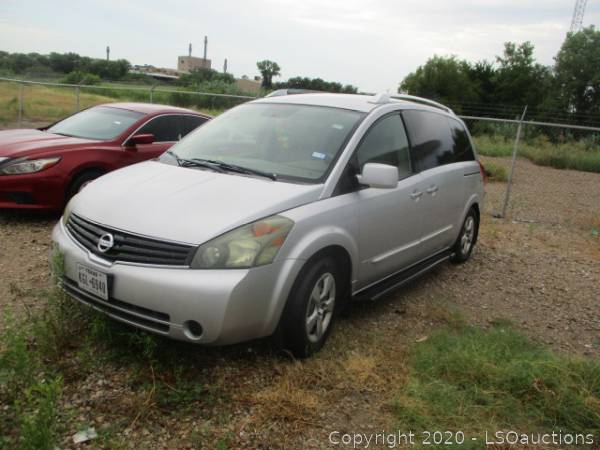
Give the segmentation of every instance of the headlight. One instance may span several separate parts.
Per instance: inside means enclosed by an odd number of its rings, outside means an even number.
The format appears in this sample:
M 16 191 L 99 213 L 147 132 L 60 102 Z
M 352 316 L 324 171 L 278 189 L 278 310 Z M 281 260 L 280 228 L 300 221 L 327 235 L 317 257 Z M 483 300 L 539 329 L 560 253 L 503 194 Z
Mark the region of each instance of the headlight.
M 191 267 L 197 269 L 249 268 L 271 263 L 274 259 L 293 226 L 294 222 L 284 217 L 275 215 L 240 227 L 214 239 L 200 246 L 196 252 Z
M 23 159 L 18 159 L 11 163 L 9 163 L 0 168 L 0 174 L 10 175 L 39 172 L 40 171 L 56 165 L 60 161 L 61 157 L 53 157 L 51 158 L 47 158 L 31 160 Z

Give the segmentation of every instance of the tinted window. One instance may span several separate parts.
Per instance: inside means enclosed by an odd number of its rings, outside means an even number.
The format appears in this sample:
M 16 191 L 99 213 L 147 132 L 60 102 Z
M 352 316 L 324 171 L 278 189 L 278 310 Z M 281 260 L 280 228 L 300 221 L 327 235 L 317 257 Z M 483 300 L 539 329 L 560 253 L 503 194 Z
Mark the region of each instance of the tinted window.
M 181 137 L 183 137 L 207 121 L 207 119 L 202 117 L 190 115 L 182 115 L 181 118 Z
M 135 135 L 142 134 L 153 134 L 156 142 L 163 142 L 178 141 L 180 137 L 179 123 L 178 116 L 172 115 L 167 115 L 163 116 L 160 116 L 153 119 L 137 131 Z
M 111 140 L 117 137 L 145 115 L 138 112 L 116 108 L 108 107 L 94 107 L 71 116 L 59 122 L 47 129 L 47 132 L 90 139 L 105 140 Z
M 453 151 L 455 156 L 456 161 L 460 162 L 463 161 L 471 161 L 475 159 L 472 147 L 467 133 L 463 125 L 455 119 L 448 118 L 448 121 L 453 139 L 454 143 Z
M 400 179 L 410 175 L 410 162 L 407 138 L 402 120 L 398 114 L 386 117 L 376 123 L 368 132 L 366 136 L 360 144 L 356 154 L 360 171 L 365 163 L 378 163 L 392 165 L 398 167 Z
M 454 151 L 454 141 L 449 127 L 448 120 L 444 115 L 426 111 L 412 110 L 403 112 L 412 146 L 413 157 L 420 171 L 429 169 L 446 164 L 456 162 Z

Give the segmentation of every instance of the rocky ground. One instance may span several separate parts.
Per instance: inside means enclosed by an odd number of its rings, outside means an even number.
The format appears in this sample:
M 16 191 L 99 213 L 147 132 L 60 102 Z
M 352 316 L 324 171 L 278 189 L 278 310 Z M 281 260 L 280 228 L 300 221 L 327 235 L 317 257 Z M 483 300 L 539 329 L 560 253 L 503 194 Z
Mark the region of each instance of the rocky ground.
M 439 324 L 446 323 L 455 310 L 470 322 L 485 327 L 497 321 L 509 321 L 526 334 L 560 352 L 600 357 L 600 175 L 540 167 L 519 159 L 509 219 L 495 219 L 490 214 L 500 210 L 506 183 L 490 183 L 487 187 L 487 202 L 478 244 L 471 260 L 463 266 L 444 265 L 388 298 L 378 302 L 353 305 L 337 325 L 325 349 L 315 357 L 303 363 L 290 362 L 287 358 L 273 355 L 270 345 L 257 343 L 222 349 L 198 349 L 194 355 L 203 366 L 203 383 L 210 387 L 211 401 L 191 401 L 183 411 L 165 411 L 151 385 L 132 387 L 131 368 L 108 364 L 102 370 L 76 377 L 66 385 L 61 406 L 73 419 L 73 425 L 66 425 L 65 446 L 72 446 L 67 437 L 76 431 L 75 423 L 113 429 L 122 442 L 134 443 L 139 448 L 199 448 L 219 440 L 233 447 L 319 448 L 326 446 L 328 433 L 334 430 L 374 432 L 394 425 L 393 400 L 404 374 L 406 353 L 410 343 L 426 338 Z M 28 313 L 45 300 L 39 296 L 40 289 L 49 286 L 47 257 L 50 231 L 56 218 L 31 214 L 1 212 L 0 217 L 0 306 L 25 321 Z M 493 158 L 496 163 L 508 165 L 507 159 Z

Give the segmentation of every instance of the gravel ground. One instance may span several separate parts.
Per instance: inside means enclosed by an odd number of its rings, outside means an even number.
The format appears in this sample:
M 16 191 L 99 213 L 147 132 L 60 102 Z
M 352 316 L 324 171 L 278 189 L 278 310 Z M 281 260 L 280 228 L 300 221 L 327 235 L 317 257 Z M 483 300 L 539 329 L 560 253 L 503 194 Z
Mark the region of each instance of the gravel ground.
M 448 320 L 449 312 L 457 308 L 469 322 L 485 327 L 497 321 L 510 321 L 529 336 L 561 352 L 600 358 L 600 239 L 596 230 L 600 225 L 600 175 L 538 167 L 520 159 L 515 183 L 512 219 L 536 221 L 499 220 L 484 214 L 479 241 L 471 261 L 461 266 L 444 265 L 390 297 L 378 302 L 352 305 L 335 330 L 325 349 L 317 356 L 303 363 L 293 363 L 272 354 L 267 344 L 257 343 L 221 349 L 198 349 L 197 358 L 203 364 L 202 381 L 214 389 L 211 404 L 200 403 L 197 410 L 166 414 L 158 407 L 148 408 L 152 387 L 131 385 L 131 369 L 109 364 L 101 370 L 84 376 L 73 366 L 71 382 L 66 385 L 60 409 L 74 421 L 60 446 L 72 447 L 67 437 L 78 429 L 75 424 L 89 423 L 99 429 L 112 425 L 124 441 L 141 448 L 198 448 L 223 436 L 234 447 L 269 448 L 322 448 L 331 430 L 374 432 L 394 426 L 392 401 L 404 375 L 406 351 L 410 343 L 426 338 L 430 331 Z M 39 289 L 49 287 L 47 258 L 51 228 L 56 218 L 32 214 L 0 212 L 0 307 L 26 319 L 25 312 L 44 301 Z M 506 183 L 490 183 L 487 187 L 487 212 L 501 204 Z M 493 158 L 497 163 L 508 164 L 509 160 Z

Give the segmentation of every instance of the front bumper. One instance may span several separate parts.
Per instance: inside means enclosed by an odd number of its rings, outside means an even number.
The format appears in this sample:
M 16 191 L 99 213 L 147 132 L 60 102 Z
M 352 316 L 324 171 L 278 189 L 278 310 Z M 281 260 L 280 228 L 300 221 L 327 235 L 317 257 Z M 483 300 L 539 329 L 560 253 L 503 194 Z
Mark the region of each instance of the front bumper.
M 0 175 L 0 209 L 28 209 L 51 210 L 58 210 L 62 209 L 64 198 L 64 181 L 63 177 L 49 173 L 52 169 L 36 173 L 13 175 Z
M 115 319 L 145 330 L 179 340 L 202 344 L 230 344 L 271 335 L 275 330 L 293 282 L 300 270 L 303 261 L 290 259 L 251 269 L 219 270 L 200 270 L 137 265 L 126 263 L 110 263 L 101 261 L 74 241 L 59 221 L 52 233 L 55 249 L 63 254 L 64 262 L 63 287 L 69 295 L 83 303 L 100 310 Z M 77 288 L 78 262 L 108 275 L 110 289 L 108 302 Z M 201 324 L 202 332 L 200 336 L 191 335 L 185 325 L 191 321 Z

